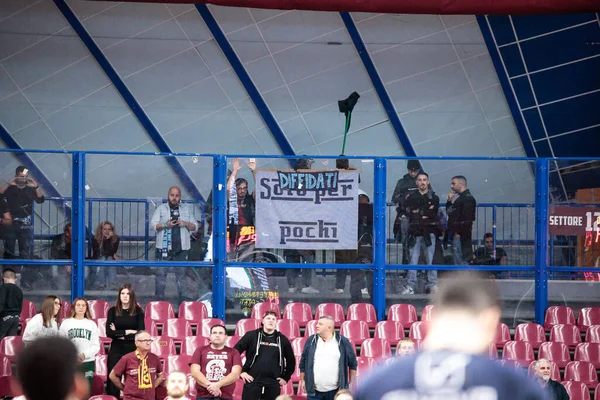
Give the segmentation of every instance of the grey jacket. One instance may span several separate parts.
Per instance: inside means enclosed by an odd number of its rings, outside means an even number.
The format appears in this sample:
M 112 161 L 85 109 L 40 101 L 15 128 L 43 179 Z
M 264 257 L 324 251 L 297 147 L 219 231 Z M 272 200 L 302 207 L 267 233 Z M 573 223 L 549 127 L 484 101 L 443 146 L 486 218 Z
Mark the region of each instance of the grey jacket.
M 339 385 L 338 389 L 348 389 L 349 385 L 348 369 L 356 371 L 358 363 L 354 349 L 348 339 L 334 332 L 334 337 L 338 344 L 340 353 L 339 366 Z M 304 347 L 300 361 L 299 368 L 301 373 L 304 373 L 305 389 L 308 396 L 315 396 L 314 375 L 314 363 L 315 353 L 319 337 L 317 334 L 313 334 L 308 339 Z

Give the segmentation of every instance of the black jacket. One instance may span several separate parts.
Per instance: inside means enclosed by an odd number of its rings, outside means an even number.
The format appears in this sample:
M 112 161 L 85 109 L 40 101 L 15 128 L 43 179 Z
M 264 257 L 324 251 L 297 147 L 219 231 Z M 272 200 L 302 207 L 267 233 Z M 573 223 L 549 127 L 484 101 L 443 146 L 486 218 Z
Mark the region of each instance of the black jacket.
M 289 340 L 286 336 L 275 330 L 274 334 L 278 343 L 279 355 L 279 359 L 272 362 L 278 362 L 280 369 L 280 378 L 288 382 L 295 370 L 296 362 L 291 344 Z M 263 334 L 263 328 L 247 332 L 238 342 L 234 348 L 241 354 L 246 351 L 246 361 L 242 368 L 242 372 L 249 372 L 259 353 L 260 339 Z
M 437 228 L 439 204 L 439 198 L 433 191 L 429 190 L 426 194 L 422 194 L 418 191 L 410 194 L 406 200 L 406 213 L 410 221 L 408 233 L 412 236 L 427 236 L 431 233 L 437 234 Z
M 405 174 L 402 179 L 398 180 L 392 197 L 391 202 L 395 205 L 397 205 L 397 211 L 399 216 L 405 215 L 406 209 L 405 211 L 406 204 L 406 196 L 418 190 L 416 182 L 416 178 L 412 178 L 409 174 Z
M 23 294 L 21 290 L 17 285 L 10 283 L 6 283 L 0 286 L 0 320 L 6 316 L 11 316 L 20 315 L 22 310 Z
M 544 388 L 549 400 L 569 400 L 570 398 L 564 386 L 558 382 L 550 379 L 546 387 Z
M 449 200 L 446 204 L 446 210 L 448 217 L 448 230 L 456 234 L 470 237 L 473 223 L 476 218 L 476 201 L 468 189 L 457 195 L 459 197 L 453 202 Z

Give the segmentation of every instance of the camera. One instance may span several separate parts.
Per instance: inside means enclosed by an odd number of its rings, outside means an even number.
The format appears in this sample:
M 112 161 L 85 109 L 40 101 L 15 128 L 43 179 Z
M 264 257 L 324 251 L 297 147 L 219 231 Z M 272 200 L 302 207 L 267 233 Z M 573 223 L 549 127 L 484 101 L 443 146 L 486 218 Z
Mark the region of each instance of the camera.
M 171 220 L 172 222 L 176 222 L 179 220 L 180 214 L 178 207 L 177 209 L 171 209 Z

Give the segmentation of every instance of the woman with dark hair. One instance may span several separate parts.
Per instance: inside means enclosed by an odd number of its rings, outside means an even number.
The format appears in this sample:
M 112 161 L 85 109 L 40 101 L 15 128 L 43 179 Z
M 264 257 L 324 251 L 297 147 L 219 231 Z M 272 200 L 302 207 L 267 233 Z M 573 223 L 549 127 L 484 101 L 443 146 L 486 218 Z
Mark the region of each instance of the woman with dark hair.
M 51 295 L 46 297 L 42 303 L 41 312 L 33 317 L 27 324 L 23 336 L 23 342 L 26 344 L 34 340 L 39 337 L 48 336 L 59 336 L 59 328 L 61 321 L 60 312 L 61 306 L 61 302 L 60 298 Z
M 100 350 L 99 330 L 96 324 L 91 318 L 89 311 L 89 306 L 86 299 L 80 297 L 75 299 L 71 306 L 70 314 L 69 318 L 65 319 L 60 326 L 60 332 L 74 343 L 77 349 L 79 369 L 89 381 L 91 387 L 95 369 L 95 356 Z
M 126 283 L 119 288 L 119 294 L 114 307 L 111 307 L 108 312 L 106 324 L 107 327 L 106 332 L 108 337 L 112 339 L 110 350 L 108 354 L 107 366 L 109 373 L 123 356 L 136 350 L 134 339 L 137 332 L 145 329 L 143 310 L 137 305 L 135 293 L 130 283 Z M 109 380 L 107 383 L 107 394 L 119 398 L 120 390 Z
M 92 259 L 97 260 L 119 260 L 120 258 L 117 254 L 119 246 L 120 240 L 118 235 L 115 231 L 114 225 L 108 221 L 99 222 L 92 240 L 92 249 L 93 247 Z M 116 284 L 116 267 L 103 267 L 96 267 L 94 272 L 90 275 L 90 280 L 95 289 L 102 289 Z

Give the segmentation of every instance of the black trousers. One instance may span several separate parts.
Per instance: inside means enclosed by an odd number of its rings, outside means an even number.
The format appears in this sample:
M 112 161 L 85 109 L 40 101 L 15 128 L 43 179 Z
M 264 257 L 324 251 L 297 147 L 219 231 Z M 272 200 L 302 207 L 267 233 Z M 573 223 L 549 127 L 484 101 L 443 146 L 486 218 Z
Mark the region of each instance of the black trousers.
M 120 351 L 115 351 L 112 346 L 108 354 L 107 361 L 107 366 L 108 376 L 119 361 L 125 354 L 130 353 L 127 351 L 122 352 Z M 109 377 L 107 380 L 107 385 L 106 394 L 114 397 L 118 399 L 120 398 L 120 391 L 112 382 Z M 120 339 L 113 339 L 113 342 L 118 340 Z
M 280 386 L 265 386 L 259 383 L 246 383 L 243 390 L 242 395 L 242 400 L 275 400 L 280 394 Z
M 8 316 L 0 319 L 0 341 L 7 336 L 17 336 L 18 332 L 19 322 L 19 316 Z

